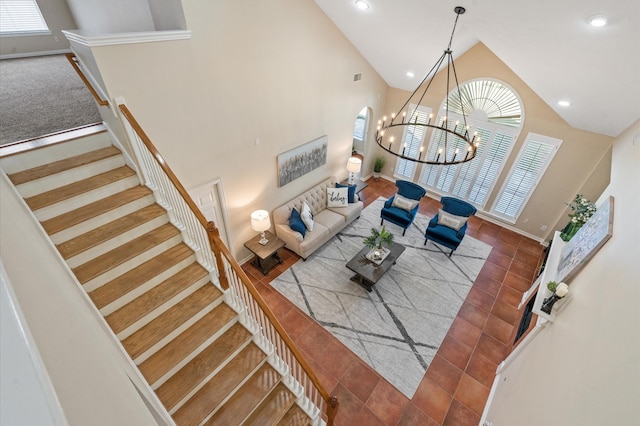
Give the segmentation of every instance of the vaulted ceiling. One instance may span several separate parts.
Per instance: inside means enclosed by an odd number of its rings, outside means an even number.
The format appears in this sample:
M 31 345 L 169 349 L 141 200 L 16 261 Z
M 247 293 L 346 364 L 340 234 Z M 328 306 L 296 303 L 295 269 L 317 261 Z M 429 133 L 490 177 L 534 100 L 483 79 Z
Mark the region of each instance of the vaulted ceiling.
M 368 10 L 359 10 L 353 0 L 314 0 L 391 87 L 413 90 L 447 47 L 455 19 L 454 6 L 466 7 L 466 13 L 460 16 L 452 43 L 453 57 L 457 58 L 480 40 L 503 61 L 552 108 L 573 127 L 615 137 L 640 118 L 640 0 L 539 0 L 528 2 L 515 2 L 507 0 L 366 0 L 370 6 Z M 593 15 L 606 15 L 609 25 L 598 28 L 589 25 L 588 20 Z M 557 104 L 562 99 L 572 104 L 566 108 Z M 407 77 L 408 70 L 416 74 L 414 78 Z

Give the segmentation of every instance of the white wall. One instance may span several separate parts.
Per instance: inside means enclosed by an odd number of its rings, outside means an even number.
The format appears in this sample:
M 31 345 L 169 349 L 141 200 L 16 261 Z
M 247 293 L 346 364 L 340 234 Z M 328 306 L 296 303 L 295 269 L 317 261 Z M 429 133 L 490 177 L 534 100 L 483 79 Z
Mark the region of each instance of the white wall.
M 640 120 L 615 140 L 612 152 L 611 183 L 598 201 L 598 205 L 608 196 L 614 196 L 613 236 L 570 283 L 571 298 L 552 324 L 543 329 L 513 362 L 505 368 L 487 417 L 493 426 L 532 425 L 584 426 L 595 425 L 640 425 L 640 222 L 637 217 L 640 210 Z
M 77 29 L 89 31 L 94 34 L 115 33 L 147 31 L 153 31 L 155 28 L 150 8 L 147 0 L 111 0 L 107 1 L 99 0 L 66 0 L 78 26 Z
M 106 332 L 106 326 L 101 325 L 96 312 L 83 297 L 83 291 L 72 280 L 71 272 L 66 268 L 55 248 L 45 239 L 44 232 L 8 182 L 6 176 L 0 177 L 0 256 L 26 323 L 36 343 L 42 362 L 42 367 L 50 378 L 57 398 L 69 425 L 156 425 L 157 421 L 132 383 L 132 366 L 123 363 L 124 358 Z M 36 400 L 26 399 L 23 404 L 33 410 L 41 409 Z M 2 393 L 2 404 L 11 402 L 10 396 Z M 2 340 L 3 352 L 7 342 Z
M 331 175 L 346 177 L 346 163 L 351 152 L 354 121 L 361 109 L 368 105 L 378 112 L 385 99 L 387 86 L 312 0 L 281 0 L 265 2 L 240 2 L 233 0 L 219 0 L 212 2 L 184 1 L 183 6 L 192 38 L 188 40 L 95 47 L 93 53 L 110 96 L 122 96 L 132 112 L 187 189 L 221 177 L 230 220 L 232 251 L 240 260 L 248 255 L 242 244 L 256 234 L 250 229 L 250 212 L 257 209 L 273 209 Z M 326 165 L 281 188 L 277 186 L 276 158 L 279 154 L 325 134 L 328 135 L 328 157 Z M 362 81 L 353 82 L 354 73 L 363 73 Z
M 61 30 L 68 30 L 76 28 L 76 24 L 65 0 L 37 0 L 38 5 L 49 29 L 52 34 L 34 35 L 25 35 L 10 37 L 3 36 L 0 40 L 0 58 L 4 59 L 7 58 L 40 55 L 49 53 L 58 53 L 69 50 L 69 43 L 62 33 Z

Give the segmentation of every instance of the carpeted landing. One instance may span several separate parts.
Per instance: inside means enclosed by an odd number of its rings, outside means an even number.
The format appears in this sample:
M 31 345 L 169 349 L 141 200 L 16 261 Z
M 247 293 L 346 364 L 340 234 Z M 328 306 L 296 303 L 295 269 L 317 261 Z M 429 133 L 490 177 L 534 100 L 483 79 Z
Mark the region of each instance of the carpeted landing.
M 491 250 L 488 245 L 467 235 L 451 258 L 446 254 L 450 251 L 429 241 L 425 247 L 423 237 L 429 218 L 420 214 L 403 237 L 401 228 L 385 221 L 386 228 L 394 234 L 394 241 L 407 247 L 397 262 L 378 282 L 371 293 L 349 279 L 354 274 L 344 266 L 363 246 L 363 241 L 373 227 L 380 228 L 380 211 L 385 199 L 379 198 L 363 210 L 362 216 L 304 261 L 300 260 L 271 283 L 271 285 L 324 327 L 406 396 L 411 399 Z

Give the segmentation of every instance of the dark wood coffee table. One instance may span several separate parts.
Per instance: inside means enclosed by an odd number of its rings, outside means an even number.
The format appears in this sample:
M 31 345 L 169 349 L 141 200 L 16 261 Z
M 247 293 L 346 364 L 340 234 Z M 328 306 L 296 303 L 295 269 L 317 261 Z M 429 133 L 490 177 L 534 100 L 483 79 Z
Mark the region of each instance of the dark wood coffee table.
M 400 255 L 404 252 L 405 248 L 403 245 L 394 242 L 390 248 L 390 252 L 380 265 L 366 258 L 366 255 L 372 250 L 368 247 L 365 247 L 352 258 L 345 266 L 352 271 L 356 274 L 350 279 L 364 287 L 367 291 L 371 292 L 374 284 L 378 281 L 391 266 L 395 264 Z

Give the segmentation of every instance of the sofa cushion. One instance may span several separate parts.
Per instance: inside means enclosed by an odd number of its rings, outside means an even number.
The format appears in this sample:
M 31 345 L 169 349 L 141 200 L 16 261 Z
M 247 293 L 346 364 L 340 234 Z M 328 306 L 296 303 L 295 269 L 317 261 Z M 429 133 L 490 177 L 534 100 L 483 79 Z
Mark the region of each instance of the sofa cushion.
M 307 230 L 312 231 L 313 229 L 314 223 L 314 219 L 309 206 L 306 202 L 304 202 L 302 207 L 302 211 L 300 213 L 301 218 L 307 229 Z
M 335 187 L 338 188 L 347 188 L 348 190 L 348 203 L 355 203 L 356 201 L 356 196 L 355 192 L 356 188 L 356 185 L 344 185 L 336 182 Z
M 448 213 L 441 209 L 439 209 L 438 216 L 438 224 L 446 226 L 453 229 L 457 231 L 466 223 L 468 218 L 462 216 L 458 216 Z
M 327 187 L 326 192 L 327 190 L 327 207 L 331 208 L 340 207 L 347 207 L 348 203 L 348 188 L 335 188 Z
M 305 226 L 297 209 L 293 208 L 291 212 L 291 215 L 289 219 L 289 225 L 291 229 L 300 233 L 304 238 L 307 230 Z
M 303 241 L 299 244 L 302 251 L 309 253 L 315 250 L 324 244 L 330 236 L 330 230 L 321 223 L 316 220 L 315 222 L 313 231 L 308 231 Z
M 345 221 L 345 216 L 335 212 L 329 209 L 325 209 L 325 210 L 316 215 L 315 218 L 316 223 L 321 223 L 325 227 L 332 233 L 336 233 L 344 227 Z M 335 210 L 341 210 L 341 208 Z

